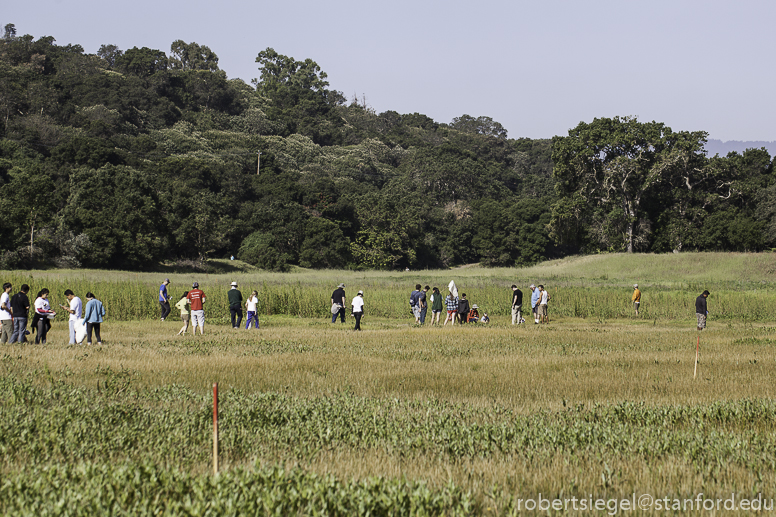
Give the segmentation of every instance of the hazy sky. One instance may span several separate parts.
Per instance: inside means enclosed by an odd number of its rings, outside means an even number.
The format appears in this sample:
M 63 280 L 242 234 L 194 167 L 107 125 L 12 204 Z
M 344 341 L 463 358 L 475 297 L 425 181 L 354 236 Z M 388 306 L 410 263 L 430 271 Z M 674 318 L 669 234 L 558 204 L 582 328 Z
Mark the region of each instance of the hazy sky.
M 653 0 L 647 1 L 457 0 L 397 0 L 390 2 L 285 0 L 267 1 L 140 0 L 113 2 L 90 0 L 6 0 L 0 14 L 0 24 L 15 23 L 19 35 L 53 36 L 59 44 L 81 44 L 87 53 L 95 53 L 101 44 L 116 44 L 122 49 L 145 46 L 169 52 L 171 42 L 177 39 L 209 46 L 219 57 L 219 65 L 228 75 L 249 81 L 260 74 L 254 57 L 267 46 L 299 60 L 312 57 L 328 75 L 332 88 L 365 99 L 376 111 L 421 112 L 443 123 L 463 114 L 491 117 L 506 126 L 510 137 L 550 137 L 596 117 L 634 115 L 643 121 L 658 120 L 677 130 L 706 130 L 712 138 L 724 140 L 776 140 L 776 105 L 773 101 L 776 69 L 772 60 L 776 46 L 776 0 Z

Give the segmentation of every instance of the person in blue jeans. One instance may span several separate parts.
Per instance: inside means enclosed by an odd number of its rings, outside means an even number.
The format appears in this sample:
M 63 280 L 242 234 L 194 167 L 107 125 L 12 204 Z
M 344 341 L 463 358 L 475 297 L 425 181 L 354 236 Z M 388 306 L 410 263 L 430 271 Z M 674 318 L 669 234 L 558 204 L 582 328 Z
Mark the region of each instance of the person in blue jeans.
M 170 283 L 170 279 L 165 279 L 163 283 L 160 285 L 159 296 L 159 301 L 161 308 L 161 321 L 164 321 L 171 311 L 169 300 L 169 296 L 167 291 L 167 287 Z
M 345 293 L 344 289 L 345 287 L 344 283 L 340 283 L 337 288 L 333 293 L 331 297 L 332 306 L 336 305 L 339 309 L 335 312 L 332 313 L 332 323 L 336 323 L 338 315 L 341 319 L 341 323 L 345 323 L 345 310 L 346 304 Z
M 27 327 L 28 315 L 30 307 L 30 303 L 27 294 L 30 288 L 27 284 L 23 284 L 19 293 L 15 294 L 11 300 L 11 304 L 13 311 L 13 331 L 9 343 L 14 343 L 16 342 L 23 343 L 27 342 L 26 336 L 28 332 L 26 328 Z
M 100 327 L 106 312 L 104 307 L 101 301 L 95 298 L 94 294 L 89 291 L 86 295 L 87 302 L 84 315 L 84 319 L 87 329 L 87 345 L 92 345 L 92 332 L 94 331 L 97 340 L 97 344 L 101 345 Z
M 258 293 L 255 289 L 251 294 L 246 302 L 247 321 L 245 329 L 249 329 L 253 320 L 256 329 L 259 329 L 259 323 L 257 313 L 258 297 Z

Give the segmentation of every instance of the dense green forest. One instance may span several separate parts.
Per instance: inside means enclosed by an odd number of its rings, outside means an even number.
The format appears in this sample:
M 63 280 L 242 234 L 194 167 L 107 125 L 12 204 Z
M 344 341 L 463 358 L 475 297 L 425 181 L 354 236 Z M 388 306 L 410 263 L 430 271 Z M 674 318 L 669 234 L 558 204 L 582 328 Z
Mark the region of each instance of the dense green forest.
M 311 59 L 299 61 L 268 48 L 256 56 L 258 78 L 250 85 L 219 70 L 217 55 L 206 46 L 175 40 L 168 52 L 144 47 L 122 50 L 108 43 L 91 55 L 78 45 L 57 46 L 54 37 L 17 36 L 14 24 L 7 24 L 0 45 L 0 269 L 49 266 L 150 269 L 165 261 L 203 266 L 207 258 L 235 256 L 263 268 L 283 270 L 294 264 L 316 268 L 430 268 L 477 262 L 495 266 L 524 265 L 567 254 L 609 251 L 761 250 L 776 244 L 776 186 L 770 155 L 761 148 L 722 157 L 705 157 L 705 133 L 674 132 L 662 123 L 641 123 L 633 118 L 595 119 L 551 140 L 510 139 L 502 125 L 489 117 L 463 115 L 443 124 L 421 114 L 377 113 L 364 102 L 330 89 L 325 72 Z

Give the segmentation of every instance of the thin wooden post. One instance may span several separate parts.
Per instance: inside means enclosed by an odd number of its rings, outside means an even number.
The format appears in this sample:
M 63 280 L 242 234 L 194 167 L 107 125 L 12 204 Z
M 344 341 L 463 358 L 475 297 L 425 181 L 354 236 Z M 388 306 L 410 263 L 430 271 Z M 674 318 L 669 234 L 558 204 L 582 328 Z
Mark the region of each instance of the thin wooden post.
M 213 471 L 214 475 L 218 475 L 218 383 L 214 383 L 213 386 Z
M 697 368 L 699 357 L 699 346 L 700 336 L 699 334 L 697 338 L 696 351 L 694 374 L 693 379 L 695 379 L 697 375 Z
M 260 158 L 262 153 L 259 150 L 258 155 L 257 171 L 257 175 L 261 174 L 260 173 Z

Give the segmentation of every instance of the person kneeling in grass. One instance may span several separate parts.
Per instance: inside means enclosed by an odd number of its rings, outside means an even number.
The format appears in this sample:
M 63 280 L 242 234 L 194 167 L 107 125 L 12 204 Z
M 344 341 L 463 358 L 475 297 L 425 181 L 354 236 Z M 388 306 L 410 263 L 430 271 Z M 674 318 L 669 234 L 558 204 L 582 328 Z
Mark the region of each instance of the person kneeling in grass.
M 89 291 L 86 295 L 87 302 L 84 315 L 84 319 L 87 329 L 87 345 L 92 345 L 92 331 L 94 330 L 98 345 L 102 345 L 101 341 L 100 328 L 101 324 L 106 313 L 105 309 L 101 301 L 95 298 L 94 294 Z

